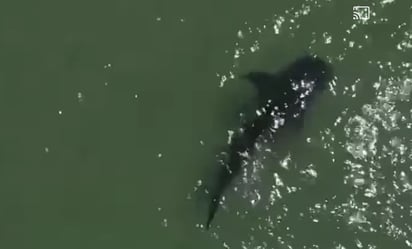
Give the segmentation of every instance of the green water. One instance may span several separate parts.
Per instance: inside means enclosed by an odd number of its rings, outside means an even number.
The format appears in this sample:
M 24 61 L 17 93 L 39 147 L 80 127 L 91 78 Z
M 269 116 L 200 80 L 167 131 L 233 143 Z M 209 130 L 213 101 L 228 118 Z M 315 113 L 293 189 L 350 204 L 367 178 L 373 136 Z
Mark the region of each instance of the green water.
M 270 23 L 274 14 L 280 15 L 290 8 L 300 9 L 304 1 L 87 1 L 83 2 L 27 1 L 21 2 L 1 1 L 0 9 L 0 249 L 67 249 L 198 248 L 221 248 L 224 241 L 248 240 L 246 230 L 236 231 L 239 218 L 224 218 L 225 213 L 219 214 L 217 224 L 225 224 L 218 239 L 194 226 L 205 221 L 204 207 L 196 199 L 186 200 L 198 180 L 205 177 L 215 165 L 214 155 L 223 149 L 228 129 L 236 125 L 236 113 L 254 94 L 244 82 L 233 80 L 220 89 L 220 76 L 232 70 L 235 75 L 252 69 L 269 70 L 278 68 L 308 49 L 312 32 L 328 32 L 334 37 L 331 44 L 315 43 L 311 50 L 323 56 L 335 57 L 343 51 L 340 40 L 351 25 L 353 1 L 321 1 L 322 7 L 316 8 L 306 17 L 297 20 L 301 25 L 292 39 L 283 28 L 277 36 L 271 27 L 259 34 L 248 35 L 248 27 L 256 28 Z M 400 20 L 410 20 L 411 7 L 405 1 L 376 8 L 377 13 L 395 21 L 388 24 L 365 24 L 354 36 L 355 41 L 366 31 L 373 39 L 373 44 L 364 49 L 349 53 L 346 60 L 336 64 L 336 74 L 342 77 L 338 89 L 351 85 L 357 77 L 364 77 L 367 83 L 378 77 L 368 66 L 367 60 L 408 60 L 407 53 L 394 49 L 402 34 L 392 40 L 383 35 L 393 32 Z M 361 97 L 351 100 L 345 96 L 327 94 L 318 106 L 321 114 L 307 124 L 303 137 L 330 126 L 343 108 L 350 105 L 356 112 L 365 101 Z M 300 228 L 296 231 L 306 241 L 326 245 L 330 238 L 321 235 L 328 229 L 328 225 L 304 226 L 292 218 L 289 224 Z M 326 191 L 318 195 L 319 199 L 342 192 L 327 185 L 343 179 L 346 172 L 326 170 L 320 186 Z M 259 41 L 259 53 L 248 52 L 240 59 L 241 65 L 234 68 L 233 52 L 237 42 L 252 44 L 254 39 Z M 380 248 L 403 248 L 402 239 L 382 239 L 377 232 L 366 238 Z M 332 238 L 352 246 L 354 238 L 347 234 L 333 233 Z M 327 161 L 324 151 L 314 149 L 309 155 L 302 153 L 303 157 Z M 316 192 L 290 201 L 296 206 L 307 205 L 307 198 L 317 198 Z M 361 88 L 359 95 L 371 99 L 368 83 Z M 275 236 L 266 248 L 280 248 Z M 237 35 L 240 29 L 246 38 L 240 39 Z M 407 196 L 405 208 L 411 204 Z M 297 241 L 294 248 L 302 248 Z M 231 248 L 240 248 L 239 242 Z M 348 155 L 341 153 L 340 160 Z M 294 142 L 299 145 L 304 139 Z

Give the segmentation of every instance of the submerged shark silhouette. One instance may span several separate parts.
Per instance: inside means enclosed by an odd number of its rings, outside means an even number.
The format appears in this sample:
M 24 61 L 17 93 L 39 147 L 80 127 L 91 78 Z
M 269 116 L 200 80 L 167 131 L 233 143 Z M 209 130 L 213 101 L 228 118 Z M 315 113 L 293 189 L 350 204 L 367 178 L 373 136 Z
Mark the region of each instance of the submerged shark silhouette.
M 269 131 L 276 132 L 283 126 L 295 123 L 295 127 L 302 127 L 304 115 L 307 108 L 311 103 L 315 95 L 326 89 L 328 81 L 332 80 L 333 74 L 331 65 L 316 56 L 307 55 L 296 60 L 287 67 L 278 73 L 274 74 L 262 72 L 251 72 L 241 77 L 248 80 L 255 85 L 258 93 L 258 107 L 255 119 L 245 124 L 231 140 L 227 158 L 225 162 L 225 167 L 222 167 L 218 173 L 217 183 L 215 187 L 211 192 L 211 200 L 209 208 L 208 218 L 206 224 L 206 229 L 209 229 L 212 221 L 218 209 L 219 203 L 224 191 L 230 184 L 236 175 L 238 175 L 249 156 L 255 152 L 255 144 L 258 140 L 260 136 Z

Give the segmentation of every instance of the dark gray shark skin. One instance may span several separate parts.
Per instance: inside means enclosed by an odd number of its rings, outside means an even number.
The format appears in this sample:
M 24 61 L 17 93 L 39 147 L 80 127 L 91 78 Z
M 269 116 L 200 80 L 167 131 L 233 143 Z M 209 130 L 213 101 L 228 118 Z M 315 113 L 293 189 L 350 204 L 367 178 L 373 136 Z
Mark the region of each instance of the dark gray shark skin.
M 254 84 L 258 93 L 258 108 L 256 117 L 242 127 L 238 133 L 234 135 L 229 146 L 224 167 L 219 170 L 214 189 L 210 192 L 211 198 L 206 226 L 207 231 L 209 229 L 212 221 L 218 209 L 220 200 L 224 192 L 233 180 L 240 172 L 248 157 L 255 152 L 255 144 L 261 136 L 270 131 L 275 132 L 291 126 L 302 127 L 305 112 L 316 95 L 326 89 L 328 83 L 333 77 L 331 65 L 316 56 L 306 55 L 296 60 L 284 69 L 276 74 L 261 72 L 250 72 L 242 77 Z

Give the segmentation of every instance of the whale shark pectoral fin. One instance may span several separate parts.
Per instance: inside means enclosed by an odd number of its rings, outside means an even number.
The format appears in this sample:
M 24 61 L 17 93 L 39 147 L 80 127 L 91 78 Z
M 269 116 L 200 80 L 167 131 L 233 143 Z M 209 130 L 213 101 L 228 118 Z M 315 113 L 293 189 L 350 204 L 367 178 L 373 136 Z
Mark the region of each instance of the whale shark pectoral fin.
M 246 74 L 241 77 L 244 78 L 250 81 L 255 87 L 259 93 L 260 94 L 262 94 L 269 90 L 270 87 L 273 87 L 273 82 L 274 84 L 275 79 L 274 75 L 264 72 L 250 72 Z

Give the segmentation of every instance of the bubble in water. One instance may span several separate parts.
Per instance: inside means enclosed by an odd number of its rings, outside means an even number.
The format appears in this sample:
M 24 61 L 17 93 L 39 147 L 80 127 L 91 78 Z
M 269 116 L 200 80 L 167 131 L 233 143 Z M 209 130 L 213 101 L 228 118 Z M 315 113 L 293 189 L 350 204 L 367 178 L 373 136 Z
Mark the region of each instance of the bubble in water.
M 164 218 L 161 223 L 162 226 L 164 227 L 168 227 L 168 220 L 165 218 Z
M 84 94 L 82 92 L 78 92 L 77 95 L 78 102 L 80 103 L 84 101 Z
M 240 29 L 237 34 L 238 38 L 243 39 L 244 37 L 243 33 Z

